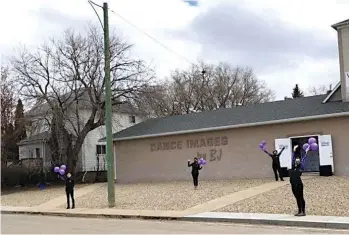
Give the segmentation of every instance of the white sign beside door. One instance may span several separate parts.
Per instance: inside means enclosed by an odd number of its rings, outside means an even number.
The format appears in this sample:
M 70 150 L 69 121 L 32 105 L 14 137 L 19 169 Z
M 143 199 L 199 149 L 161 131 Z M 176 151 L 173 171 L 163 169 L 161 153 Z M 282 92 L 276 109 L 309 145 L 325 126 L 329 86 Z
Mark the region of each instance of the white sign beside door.
M 320 135 L 319 138 L 319 150 L 320 166 L 332 165 L 332 172 L 334 172 L 333 150 L 332 145 L 332 140 L 331 135 Z
M 291 169 L 292 167 L 292 155 L 291 144 L 291 140 L 288 138 L 284 138 L 286 139 L 275 139 L 275 148 L 279 153 L 285 146 L 285 149 L 281 155 L 279 159 L 280 159 L 280 165 L 283 169 L 283 167 L 288 167 L 286 168 Z

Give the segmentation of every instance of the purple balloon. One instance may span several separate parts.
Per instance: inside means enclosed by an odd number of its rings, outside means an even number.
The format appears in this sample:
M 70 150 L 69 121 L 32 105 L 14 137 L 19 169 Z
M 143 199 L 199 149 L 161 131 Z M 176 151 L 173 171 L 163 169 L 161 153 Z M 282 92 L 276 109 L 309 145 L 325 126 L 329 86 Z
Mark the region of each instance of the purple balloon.
M 64 175 L 65 174 L 65 170 L 61 169 L 59 169 L 59 171 L 60 175 Z
M 317 143 L 313 143 L 310 145 L 310 149 L 313 151 L 317 151 L 318 149 L 318 144 Z
M 203 162 L 202 160 L 200 164 L 202 165 L 206 165 L 206 162 L 203 158 Z
M 66 170 L 66 165 L 62 165 L 61 164 L 60 169 Z
M 57 173 L 59 172 L 60 168 L 58 167 L 54 167 L 54 172 Z
M 310 144 L 306 143 L 303 145 L 303 150 L 306 151 L 308 149 L 309 145 Z
M 264 139 L 261 143 L 261 145 L 264 145 L 262 146 L 266 145 L 266 141 Z
M 264 145 L 262 143 L 258 146 L 262 149 L 263 149 Z
M 312 138 L 309 138 L 308 143 L 309 144 L 311 145 L 312 144 L 317 142 L 315 138 L 314 137 L 310 137 Z

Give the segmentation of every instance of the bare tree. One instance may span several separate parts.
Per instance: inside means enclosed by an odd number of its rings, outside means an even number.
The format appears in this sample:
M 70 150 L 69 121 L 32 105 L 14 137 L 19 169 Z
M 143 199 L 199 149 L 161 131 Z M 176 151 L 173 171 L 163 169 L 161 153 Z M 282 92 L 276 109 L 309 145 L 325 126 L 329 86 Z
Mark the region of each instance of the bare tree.
M 84 35 L 76 33 L 72 30 L 67 30 L 61 39 L 50 39 L 49 43 L 41 45 L 36 52 L 30 52 L 25 49 L 21 50 L 20 54 L 12 59 L 12 65 L 16 77 L 16 81 L 20 88 L 20 94 L 29 100 L 36 100 L 37 104 L 29 114 L 36 117 L 40 116 L 42 122 L 49 126 L 50 136 L 49 144 L 51 148 L 53 163 L 67 162 L 70 171 L 75 171 L 79 153 L 85 138 L 89 132 L 105 124 L 105 109 L 104 68 L 104 49 L 103 32 L 96 27 L 89 26 Z M 110 41 L 111 66 L 113 106 L 115 110 L 121 104 L 131 99 L 136 99 L 145 87 L 152 82 L 153 74 L 143 61 L 134 59 L 130 55 L 131 45 L 111 32 Z
M 13 114 L 15 97 L 13 90 L 13 86 L 12 86 L 10 81 L 9 80 L 9 73 L 8 68 L 1 66 L 0 70 L 1 74 L 1 135 L 4 135 L 8 126 L 13 122 L 13 118 L 14 112 Z
M 311 95 L 322 95 L 327 93 L 330 89 L 330 87 L 333 85 L 327 85 L 329 86 L 324 85 L 320 85 L 318 86 L 312 86 L 308 88 L 308 93 Z
M 14 118 L 15 100 L 16 96 L 14 91 L 14 87 L 10 80 L 10 76 L 8 68 L 1 66 L 0 71 L 1 69 L 1 161 L 5 164 L 7 160 L 13 160 L 17 158 L 17 146 L 16 139 L 14 133 Z
M 221 63 L 217 65 L 207 64 L 200 62 L 186 70 L 177 70 L 171 73 L 170 80 L 163 86 L 154 88 L 153 92 L 149 92 L 144 98 L 142 102 L 145 107 L 158 117 L 165 116 L 182 114 L 227 108 L 241 105 L 245 105 L 270 101 L 274 98 L 274 94 L 271 90 L 267 88 L 264 82 L 257 79 L 251 68 L 233 67 L 225 63 Z

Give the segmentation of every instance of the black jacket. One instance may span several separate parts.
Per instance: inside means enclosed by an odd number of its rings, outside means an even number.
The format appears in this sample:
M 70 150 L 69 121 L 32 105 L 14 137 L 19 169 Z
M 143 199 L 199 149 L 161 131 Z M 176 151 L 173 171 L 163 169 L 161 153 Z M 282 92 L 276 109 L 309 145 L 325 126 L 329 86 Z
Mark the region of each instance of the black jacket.
M 272 164 L 278 166 L 280 166 L 280 159 L 279 159 L 285 148 L 281 148 L 283 149 L 278 153 L 276 154 L 272 154 L 268 152 L 265 150 L 263 151 L 267 154 L 272 158 Z
M 72 192 L 74 189 L 74 180 L 71 178 L 66 178 L 66 191 L 68 192 Z
M 192 174 L 199 174 L 199 170 L 203 169 L 202 168 L 202 166 L 197 162 L 190 163 L 188 160 L 188 167 L 192 167 Z
M 290 170 L 289 174 L 290 180 L 291 185 L 294 186 L 301 185 L 303 184 L 302 181 L 301 177 L 302 173 L 301 169 L 299 168 L 301 167 L 294 167 Z

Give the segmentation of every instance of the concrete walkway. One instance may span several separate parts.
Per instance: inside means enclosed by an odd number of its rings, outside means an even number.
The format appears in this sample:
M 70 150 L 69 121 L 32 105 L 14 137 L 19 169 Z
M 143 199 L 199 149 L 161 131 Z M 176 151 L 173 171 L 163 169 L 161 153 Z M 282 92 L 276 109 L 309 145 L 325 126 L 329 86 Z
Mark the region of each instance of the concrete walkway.
M 237 202 L 257 195 L 280 187 L 288 184 L 290 182 L 286 181 L 278 181 L 260 185 L 255 187 L 253 187 L 240 191 L 209 201 L 184 210 L 184 213 L 189 214 L 194 214 L 212 211 L 215 211 L 221 208 L 228 206 Z
M 339 229 L 349 229 L 349 217 L 321 216 L 314 216 L 296 217 L 291 215 L 269 214 L 236 213 L 231 213 L 209 212 L 190 215 L 183 215 L 183 213 L 179 211 L 161 211 L 139 210 L 100 209 L 95 209 L 83 208 L 71 210 L 59 209 L 53 209 L 39 210 L 38 208 L 28 207 L 1 207 L 1 214 L 27 214 L 38 215 L 55 216 L 78 217 L 87 217 L 94 218 L 98 217 L 117 218 L 141 218 L 145 219 L 170 220 L 195 221 L 206 222 L 206 221 L 215 222 L 228 222 L 235 223 L 260 224 L 286 226 L 309 227 Z
M 51 209 L 56 208 L 66 203 L 66 195 L 63 195 L 46 202 L 35 207 L 36 208 L 39 210 Z M 81 197 L 87 194 L 92 192 L 106 184 L 104 183 L 96 183 L 77 189 L 74 193 L 74 197 L 77 198 Z

